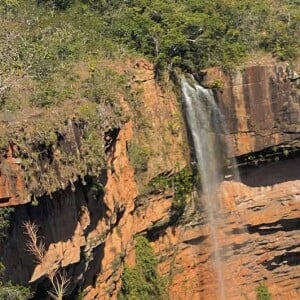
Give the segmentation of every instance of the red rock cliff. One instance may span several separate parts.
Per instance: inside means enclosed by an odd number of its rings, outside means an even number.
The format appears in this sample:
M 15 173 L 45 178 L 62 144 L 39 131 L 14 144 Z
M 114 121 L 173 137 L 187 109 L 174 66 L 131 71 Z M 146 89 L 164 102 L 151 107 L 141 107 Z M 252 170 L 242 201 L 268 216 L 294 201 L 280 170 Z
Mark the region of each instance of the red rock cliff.
M 210 233 L 203 213 L 192 200 L 189 204 L 183 218 L 177 223 L 169 225 L 173 193 L 169 191 L 147 194 L 145 186 L 150 179 L 163 172 L 171 173 L 187 165 L 188 157 L 179 104 L 174 93 L 168 89 L 163 90 L 155 83 L 152 65 L 143 60 L 126 66 L 133 72 L 132 88 L 139 90 L 138 100 L 133 104 L 138 114 L 133 114 L 130 105 L 123 101 L 124 107 L 132 118 L 120 131 L 108 155 L 109 168 L 99 175 L 99 179 L 104 188 L 93 194 L 79 182 L 75 183 L 75 190 L 67 188 L 48 197 L 40 197 L 38 206 L 22 205 L 22 200 L 17 203 L 13 227 L 8 242 L 0 248 L 8 273 L 14 281 L 25 284 L 30 280 L 35 288 L 45 288 L 49 285 L 44 275 L 53 267 L 65 268 L 71 278 L 70 290 L 80 287 L 84 289 L 84 299 L 116 299 L 121 285 L 121 276 L 125 262 L 132 266 L 134 255 L 134 234 L 152 232 L 152 245 L 159 261 L 159 271 L 168 278 L 170 299 L 216 299 L 218 287 L 215 278 L 215 271 L 210 259 L 212 254 L 209 238 Z M 255 290 L 259 282 L 264 281 L 275 299 L 297 299 L 300 287 L 299 268 L 299 248 L 300 182 L 296 180 L 269 187 L 249 187 L 237 182 L 225 182 L 221 185 L 220 194 L 223 205 L 220 215 L 219 234 L 228 299 L 255 299 Z M 229 136 L 235 142 L 234 155 L 240 155 L 282 143 L 295 141 L 299 136 L 299 93 L 288 79 L 284 65 L 271 64 L 263 66 L 252 66 L 231 76 L 226 76 L 219 70 L 208 71 L 207 80 L 221 79 L 225 84 L 218 93 L 218 101 L 228 123 Z M 26 239 L 22 222 L 29 219 L 40 225 L 40 235 L 45 238 L 46 253 L 44 262 L 37 265 L 25 249 Z M 145 170 L 138 174 L 129 151 L 131 143 L 141 145 L 147 157 Z
M 259 282 L 265 282 L 271 294 L 273 299 L 287 299 L 291 300 L 300 298 L 299 248 L 300 184 L 299 180 L 262 188 L 251 188 L 237 182 L 223 182 L 220 191 L 223 207 L 219 214 L 218 233 L 223 263 L 223 268 L 226 299 L 256 299 L 256 289 Z M 167 230 L 153 245 L 156 250 L 157 255 L 164 258 L 160 265 L 160 269 L 163 274 L 171 274 L 172 282 L 170 288 L 170 298 L 175 300 L 194 299 L 210 300 L 219 298 L 215 267 L 212 258 L 212 249 L 210 237 L 210 229 L 204 223 L 203 216 L 193 216 L 189 223 Z
M 241 70 L 237 70 L 234 74 L 227 75 L 220 69 L 216 68 L 208 69 L 205 77 L 204 84 L 211 86 L 218 86 L 219 88 L 216 92 L 218 103 L 226 123 L 230 142 L 233 146 L 234 156 L 240 155 L 261 150 L 270 146 L 285 143 L 290 143 L 300 137 L 300 91 L 287 63 L 277 63 L 272 59 L 268 58 L 268 60 L 257 63 L 251 63 Z

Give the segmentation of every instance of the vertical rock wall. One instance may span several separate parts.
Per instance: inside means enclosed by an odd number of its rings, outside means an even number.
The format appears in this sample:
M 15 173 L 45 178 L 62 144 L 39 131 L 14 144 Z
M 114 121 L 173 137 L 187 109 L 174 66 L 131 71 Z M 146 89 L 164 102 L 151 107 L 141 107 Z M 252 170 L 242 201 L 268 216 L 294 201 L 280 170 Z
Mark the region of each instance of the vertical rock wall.
M 292 300 L 300 298 L 300 271 L 299 250 L 300 242 L 299 237 L 300 223 L 300 180 L 262 188 L 252 188 L 237 182 L 224 182 L 220 189 L 220 196 L 223 206 L 219 214 L 218 235 L 222 255 L 226 297 L 231 300 L 249 299 L 256 300 L 256 290 L 260 282 L 264 282 L 272 296 L 272 299 L 281 300 Z M 216 271 L 213 262 L 209 228 L 205 224 L 205 218 L 199 216 L 188 216 L 193 220 L 175 228 L 170 228 L 152 244 L 161 260 L 160 269 L 163 274 L 169 274 L 171 279 L 170 294 L 170 299 L 178 300 L 193 299 L 213 300 L 218 299 L 218 288 L 216 280 Z
M 258 63 L 253 63 L 230 75 L 226 75 L 221 69 L 215 68 L 207 70 L 204 84 L 212 87 L 218 85 L 216 93 L 220 108 L 226 122 L 228 131 L 228 139 L 233 146 L 233 156 L 237 156 L 248 153 L 258 151 L 271 146 L 286 143 L 290 143 L 294 140 L 300 137 L 300 98 L 299 79 L 295 79 L 291 74 L 291 67 L 286 63 L 276 63 L 272 58 Z
M 7 267 L 7 276 L 16 282 L 26 284 L 29 280 L 46 300 L 47 294 L 45 290 L 50 287 L 45 274 L 54 268 L 66 270 L 71 279 L 70 292 L 82 287 L 85 299 L 116 299 L 121 285 L 121 275 L 125 264 L 134 265 L 134 234 L 144 233 L 148 235 L 159 261 L 159 270 L 168 280 L 171 299 L 216 299 L 215 271 L 210 259 L 212 255 L 208 229 L 204 215 L 197 203 L 197 196 L 189 203 L 183 218 L 176 223 L 170 224 L 173 191 L 150 193 L 147 189 L 147 182 L 161 173 L 174 173 L 188 164 L 189 152 L 186 146 L 180 108 L 175 95 L 168 87 L 163 89 L 155 83 L 153 66 L 145 61 L 138 61 L 119 68 L 132 73 L 131 89 L 137 91 L 134 101 L 127 99 L 129 104 L 123 99 L 123 107 L 131 118 L 120 130 L 108 154 L 108 167 L 99 174 L 98 182 L 103 186 L 94 193 L 78 181 L 75 185 L 75 190 L 70 187 L 55 193 L 50 197 L 40 197 L 38 207 L 18 201 L 15 211 L 13 223 L 7 244 L 1 246 L 1 255 Z M 239 183 L 224 182 L 220 191 L 223 207 L 220 213 L 220 237 L 223 257 L 228 299 L 255 299 L 255 290 L 259 282 L 265 281 L 275 299 L 299 299 L 299 246 L 300 184 L 297 180 L 269 187 L 251 188 Z M 211 84 L 217 79 L 223 82 L 222 89 L 217 92 L 219 104 L 228 125 L 228 138 L 234 142 L 233 155 L 244 154 L 283 143 L 296 144 L 299 137 L 299 91 L 291 81 L 285 65 L 271 63 L 264 65 L 253 65 L 228 77 L 218 69 L 207 71 L 206 84 Z M 44 263 L 38 265 L 27 250 L 23 224 L 28 219 L 38 224 L 40 236 L 45 240 L 46 252 Z M 147 158 L 144 170 L 138 170 L 129 150 L 132 143 L 142 147 Z M 0 187 L 3 197 L 14 195 L 14 191 L 8 195 L 6 183 L 0 177 Z
M 38 205 L 16 203 L 13 225 L 7 243 L 1 246 L 0 251 L 6 266 L 6 276 L 15 282 L 25 284 L 30 281 L 34 288 L 38 290 L 38 296 L 44 299 L 48 297 L 46 290 L 50 288 L 49 282 L 46 278 L 48 273 L 55 269 L 66 271 L 71 280 L 69 290 L 71 292 L 79 288 L 84 290 L 85 299 L 116 299 L 121 285 L 120 280 L 125 262 L 130 265 L 134 254 L 134 236 L 139 233 L 146 233 L 149 229 L 166 224 L 170 221 L 172 202 L 172 192 L 149 195 L 142 195 L 149 180 L 163 172 L 174 173 L 187 165 L 188 154 L 184 148 L 184 134 L 179 104 L 175 95 L 171 90 L 163 90 L 155 83 L 153 66 L 145 61 L 132 62 L 124 68 L 132 71 L 132 90 L 138 90 L 138 97 L 131 99 L 121 99 L 124 110 L 131 118 L 121 129 L 110 147 L 107 158 L 108 167 L 101 172 L 97 181 L 103 188 L 91 194 L 92 177 L 87 182 L 87 187 L 79 181 L 72 186 L 48 196 L 37 199 Z M 45 242 L 46 252 L 42 263 L 37 263 L 32 255 L 26 250 L 27 237 L 24 233 L 24 222 L 29 220 L 38 225 L 40 240 Z M 139 173 L 135 168 L 135 160 L 129 154 L 129 146 L 132 142 L 146 149 L 147 158 L 145 170 Z M 138 176 L 142 178 L 137 187 Z

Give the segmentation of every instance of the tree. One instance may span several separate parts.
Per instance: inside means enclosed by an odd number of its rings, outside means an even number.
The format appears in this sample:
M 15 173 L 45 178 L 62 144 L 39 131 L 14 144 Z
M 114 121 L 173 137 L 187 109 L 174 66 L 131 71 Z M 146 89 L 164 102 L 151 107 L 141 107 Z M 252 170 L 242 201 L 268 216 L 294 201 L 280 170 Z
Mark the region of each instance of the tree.
M 46 253 L 45 248 L 45 244 L 42 238 L 38 234 L 38 226 L 34 223 L 27 220 L 24 224 L 25 229 L 25 233 L 28 237 L 28 241 L 26 245 L 29 252 L 31 254 L 35 257 L 37 263 L 41 263 L 42 264 L 45 260 L 45 255 Z M 46 275 L 50 281 L 52 286 L 52 290 L 48 292 L 51 297 L 55 300 L 62 300 L 64 295 L 66 295 L 70 281 L 66 273 L 59 270 L 59 267 L 55 267 L 55 268 L 48 271 Z

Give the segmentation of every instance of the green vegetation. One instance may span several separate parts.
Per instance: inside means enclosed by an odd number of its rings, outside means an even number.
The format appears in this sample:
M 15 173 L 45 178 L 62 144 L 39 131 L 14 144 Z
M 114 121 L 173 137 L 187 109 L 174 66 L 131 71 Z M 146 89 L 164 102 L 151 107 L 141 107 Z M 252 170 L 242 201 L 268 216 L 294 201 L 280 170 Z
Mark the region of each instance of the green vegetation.
M 87 177 L 85 179 L 84 177 L 85 183 L 84 190 L 88 199 L 91 200 L 95 200 L 99 199 L 100 195 L 104 192 L 104 186 L 100 179 L 101 178 L 85 176 Z
M 258 287 L 257 286 L 256 294 L 257 292 L 256 297 L 256 299 L 259 300 L 271 300 L 271 296 L 266 285 L 264 283 L 260 283 Z
M 80 176 L 82 178 L 87 175 L 98 175 L 101 169 L 105 167 L 105 147 L 103 137 L 105 131 L 120 126 L 126 120 L 117 97 L 125 93 L 127 81 L 126 76 L 114 71 L 115 58 L 126 58 L 126 51 L 122 49 L 108 37 L 103 37 L 105 30 L 104 21 L 83 2 L 58 0 L 48 1 L 20 0 L 22 1 L 6 0 L 0 2 L 0 17 L 1 21 L 0 42 L 0 151 L 5 152 L 9 142 L 13 147 L 14 155 L 21 159 L 26 184 L 30 192 L 38 196 L 45 193 L 50 194 L 59 188 L 63 188 Z
M 257 0 L 253 1 L 225 0 L 210 1 L 188 0 L 176 1 L 168 0 L 164 1 L 158 0 L 135 0 L 131 1 L 111 1 L 111 6 L 107 5 L 107 1 L 89 1 L 89 3 L 98 4 L 94 8 L 104 14 L 104 18 L 109 26 L 108 32 L 130 47 L 149 56 L 156 62 L 158 69 L 178 67 L 184 70 L 196 71 L 200 68 L 217 65 L 227 68 L 233 67 L 249 54 L 261 50 L 271 52 L 281 59 L 293 59 L 299 52 L 300 13 L 298 8 L 299 0 Z
M 147 170 L 147 164 L 150 154 L 150 150 L 146 147 L 145 147 L 133 142 L 130 142 L 128 146 L 128 151 L 129 159 L 131 163 L 134 168 L 136 174 Z
M 1 262 L 0 265 L 0 299 L 5 300 L 26 300 L 32 297 L 33 295 L 29 288 L 19 285 L 15 285 L 10 282 L 4 282 L 3 279 L 3 275 L 5 268 Z
M 0 3 L 1 28 L 0 33 L 0 67 L 1 71 L 0 88 L 0 103 L 2 109 L 15 110 L 27 107 L 46 107 L 59 104 L 68 99 L 78 99 L 81 95 L 93 101 L 97 98 L 97 103 L 104 101 L 114 92 L 113 97 L 120 91 L 118 79 L 110 67 L 106 66 L 105 62 L 124 55 L 120 54 L 117 44 L 112 42 L 110 38 L 103 38 L 106 29 L 103 21 L 98 14 L 94 13 L 85 5 L 76 1 L 38 1 L 40 5 L 32 0 L 26 1 L 5 1 Z M 84 92 L 88 88 L 95 89 L 97 85 L 97 90 L 90 94 Z M 64 8 L 64 10 L 53 10 L 53 8 Z M 115 98 L 111 98 L 109 104 L 113 103 Z M 26 92 L 18 95 L 25 88 Z
M 172 189 L 174 193 L 172 209 L 176 212 L 176 216 L 179 216 L 183 211 L 189 198 L 190 198 L 193 190 L 195 181 L 193 176 L 188 168 L 184 168 L 176 173 L 171 175 L 169 174 L 162 174 L 155 178 L 150 181 L 149 186 L 150 190 L 159 190 L 163 191 L 168 189 Z
M 222 91 L 224 87 L 224 83 L 223 81 L 219 79 L 215 79 L 212 83 L 212 86 L 211 84 L 210 88 L 217 89 Z
M 125 66 L 125 61 L 142 54 L 156 63 L 157 75 L 163 76 L 165 71 L 180 67 L 183 71 L 198 72 L 202 67 L 215 66 L 230 68 L 240 62 L 249 54 L 260 50 L 272 52 L 282 59 L 292 59 L 299 54 L 299 26 L 300 22 L 299 0 L 266 0 L 256 1 L 220 0 L 214 1 L 184 0 L 180 1 L 142 0 L 125 1 L 117 0 L 5 0 L 0 2 L 0 16 L 1 22 L 0 39 L 0 148 L 4 153 L 9 142 L 14 146 L 14 154 L 20 158 L 29 191 L 37 195 L 52 192 L 85 175 L 95 176 L 105 165 L 105 147 L 102 132 L 120 126 L 126 119 L 118 99 L 125 95 L 136 114 L 137 126 L 141 129 L 151 126 L 151 120 L 141 118 L 134 106 L 139 91 L 134 94 L 130 87 L 131 73 Z M 144 146 L 130 145 L 129 152 L 137 173 L 146 169 L 150 153 Z M 223 83 L 215 81 L 214 86 L 221 89 Z M 176 127 L 171 127 L 172 132 L 176 133 Z
M 80 60 L 112 60 L 125 54 L 128 47 L 148 56 L 156 62 L 158 68 L 168 68 L 177 67 L 191 71 L 210 66 L 232 67 L 249 54 L 260 50 L 272 52 L 281 59 L 293 59 L 299 52 L 300 13 L 298 8 L 299 0 L 264 0 L 258 1 L 220 0 L 214 1 L 184 0 L 180 1 L 142 0 L 125 1 L 117 0 L 106 1 L 94 0 L 37 0 L 22 1 L 6 0 L 0 3 L 0 14 L 2 19 L 0 35 L 0 60 L 1 68 L 6 76 L 2 79 L 1 100 L 4 104 L 10 89 L 14 81 L 27 74 L 50 87 L 49 96 L 57 98 L 62 85 L 65 85 L 64 92 L 70 88 L 64 98 L 72 97 L 73 90 L 71 66 Z M 51 82 L 57 82 L 62 79 L 59 87 Z M 49 105 L 47 100 L 40 105 Z
M 2 241 L 6 236 L 6 230 L 9 228 L 10 224 L 10 217 L 12 212 L 13 214 L 14 208 L 10 207 L 2 207 L 4 208 L 0 208 L 0 241 Z M 1 272 L 1 267 L 0 270 Z
M 28 299 L 33 296 L 30 290 L 30 289 L 20 285 L 15 285 L 13 284 L 9 281 L 7 282 L 3 280 L 3 274 L 5 270 L 4 264 L 0 263 L 0 299 L 5 300 L 24 300 Z M 10 217 L 14 210 L 12 207 L 3 207 L 5 208 L 0 208 L 0 240 L 2 243 L 6 236 L 6 232 L 10 225 Z
M 146 238 L 142 236 L 136 238 L 135 252 L 136 250 L 136 265 L 133 269 L 125 266 L 122 277 L 122 287 L 118 298 L 121 300 L 148 300 L 152 299 L 159 300 L 164 300 L 168 299 L 168 298 L 165 280 L 158 274 L 157 269 L 157 262 L 154 256 L 151 246 Z
M 298 150 L 297 147 L 293 147 L 284 145 L 279 145 L 281 146 L 275 146 L 265 149 L 262 151 L 260 151 L 248 154 L 241 157 L 239 161 L 243 164 L 256 165 L 257 167 L 257 165 L 269 162 L 275 162 L 286 159 L 286 158 L 295 156 L 296 155 Z

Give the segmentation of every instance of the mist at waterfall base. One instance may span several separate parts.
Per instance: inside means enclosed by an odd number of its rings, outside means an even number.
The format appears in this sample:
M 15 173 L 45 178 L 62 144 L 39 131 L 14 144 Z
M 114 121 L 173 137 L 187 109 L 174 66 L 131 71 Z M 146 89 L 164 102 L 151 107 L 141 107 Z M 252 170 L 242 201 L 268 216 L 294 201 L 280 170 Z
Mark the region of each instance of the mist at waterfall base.
M 218 186 L 225 176 L 224 169 L 228 155 L 228 148 L 225 141 L 226 127 L 219 109 L 215 101 L 212 90 L 202 87 L 192 78 L 188 80 L 185 77 L 181 78 L 182 99 L 185 116 L 193 146 L 193 155 L 196 161 L 195 162 L 201 183 L 201 205 L 203 205 L 210 231 L 210 236 L 213 254 L 212 258 L 215 270 L 218 287 L 218 296 L 220 300 L 226 300 L 226 288 L 223 269 L 218 237 L 218 213 L 220 206 L 218 195 Z

